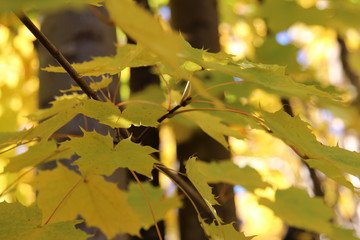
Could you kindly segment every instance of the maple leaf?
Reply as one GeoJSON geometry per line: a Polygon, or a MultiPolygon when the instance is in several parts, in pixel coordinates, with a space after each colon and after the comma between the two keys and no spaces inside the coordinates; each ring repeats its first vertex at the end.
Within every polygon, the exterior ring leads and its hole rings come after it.
{"type": "Polygon", "coordinates": [[[181,51],[183,47],[182,41],[178,34],[171,31],[166,32],[162,28],[160,24],[151,14],[135,4],[134,2],[128,1],[106,0],[105,3],[111,17],[117,26],[118,26],[133,38],[139,44],[157,55],[162,61],[170,66],[174,69],[177,69],[180,64],[180,60],[178,55],[181,51]],[[134,18],[136,15],[136,21],[134,18]]]}
{"type": "Polygon", "coordinates": [[[83,114],[91,118],[93,118],[97,120],[101,123],[109,126],[113,128],[128,128],[131,126],[132,122],[124,117],[121,112],[119,108],[113,103],[111,102],[105,102],[97,101],[93,99],[87,99],[82,102],[82,105],[78,107],[78,111],[83,114]]]}
{"type": "MultiPolygon", "coordinates": [[[[99,76],[105,74],[115,75],[119,73],[127,67],[138,67],[154,65],[159,62],[159,59],[148,51],[144,49],[138,45],[131,44],[127,44],[122,46],[117,45],[117,50],[116,55],[112,57],[108,56],[104,57],[93,57],[92,61],[87,61],[80,63],[76,63],[72,64],[72,65],[76,71],[85,76],[99,76]]],[[[41,69],[50,72],[66,72],[62,67],[52,66],[41,69]]],[[[94,88],[98,88],[96,84],[94,88]]]]}
{"type": "Polygon", "coordinates": [[[110,135],[104,136],[94,131],[92,132],[88,132],[84,131],[84,136],[81,138],[71,138],[71,140],[63,143],[62,146],[70,148],[81,157],[72,164],[79,166],[79,169],[85,176],[93,174],[106,175],[111,175],[118,167],[128,168],[146,176],[151,178],[151,172],[153,168],[153,164],[157,162],[150,154],[158,151],[148,146],[142,146],[139,144],[132,142],[130,138],[121,140],[114,148],[113,139],[110,135]]]}
{"type": "Polygon", "coordinates": [[[89,226],[95,226],[100,228],[109,239],[120,233],[128,233],[134,235],[138,234],[141,227],[140,219],[138,215],[127,203],[127,194],[119,189],[116,184],[105,181],[102,176],[94,175],[84,178],[74,172],[59,164],[57,168],[51,171],[41,171],[34,181],[33,185],[35,189],[39,191],[38,198],[38,204],[43,212],[43,222],[48,221],[50,216],[54,213],[50,221],[52,223],[75,219],[80,214],[89,226]]]}
{"type": "Polygon", "coordinates": [[[21,154],[11,158],[9,164],[5,166],[4,172],[16,172],[26,167],[33,166],[53,160],[70,158],[74,154],[69,148],[61,147],[57,148],[57,143],[54,141],[46,141],[48,142],[40,143],[30,147],[29,150],[21,154]]]}
{"type": "Polygon", "coordinates": [[[90,237],[86,233],[76,229],[74,225],[82,222],[78,220],[60,222],[51,224],[41,225],[42,214],[40,209],[36,206],[25,207],[19,203],[10,203],[2,202],[0,205],[0,239],[13,240],[46,240],[50,239],[55,240],[61,240],[65,239],[70,240],[84,240],[90,237]]]}
{"type": "Polygon", "coordinates": [[[212,189],[207,183],[205,178],[201,173],[197,165],[196,164],[196,159],[195,157],[191,157],[187,162],[185,168],[186,166],[186,173],[188,178],[198,191],[213,214],[216,220],[220,223],[223,221],[220,218],[217,214],[215,209],[212,205],[218,204],[218,203],[215,199],[214,195],[212,193],[212,189]]]}
{"type": "Polygon", "coordinates": [[[254,169],[248,166],[241,168],[230,160],[220,160],[222,161],[208,163],[201,161],[196,161],[197,169],[204,177],[208,183],[214,183],[223,182],[235,185],[240,185],[245,188],[252,191],[257,188],[263,188],[271,186],[263,181],[260,174],[254,169]]]}
{"type": "Polygon", "coordinates": [[[232,224],[220,225],[218,225],[214,224],[216,223],[208,224],[203,221],[201,221],[201,223],[206,234],[213,240],[250,240],[255,236],[247,237],[244,234],[244,233],[236,231],[232,224]]]}
{"type": "MultiPolygon", "coordinates": [[[[111,77],[107,76],[103,76],[101,80],[97,82],[90,82],[89,87],[95,91],[98,91],[104,88],[108,88],[110,84],[111,84],[113,80],[111,77]]],[[[74,92],[78,91],[82,91],[82,89],[78,86],[70,85],[72,86],[68,89],[64,90],[60,90],[61,93],[74,92]]],[[[64,68],[60,67],[58,67],[62,69],[64,68]]]]}
{"type": "MultiPolygon", "coordinates": [[[[163,193],[161,188],[152,186],[150,182],[142,182],[142,185],[148,197],[151,206],[155,216],[156,221],[161,221],[169,210],[179,208],[182,204],[180,196],[168,197],[164,197],[163,193]]],[[[127,201],[130,206],[140,215],[140,219],[142,224],[145,229],[147,229],[154,224],[154,222],[150,210],[143,193],[138,183],[132,181],[128,188],[128,197],[127,201]]]]}
{"type": "Polygon", "coordinates": [[[285,221],[289,225],[312,231],[319,233],[324,233],[331,237],[336,236],[338,237],[333,239],[342,239],[346,240],[357,239],[344,229],[336,227],[331,224],[331,220],[334,216],[334,212],[330,207],[326,206],[322,198],[318,197],[310,198],[305,190],[292,187],[285,190],[277,190],[275,198],[275,202],[263,198],[259,200],[259,203],[268,207],[273,210],[275,214],[285,221]]]}
{"type": "Polygon", "coordinates": [[[196,111],[190,111],[192,112],[187,112],[181,113],[181,115],[189,119],[195,123],[206,133],[221,144],[227,149],[229,148],[228,142],[226,141],[225,136],[231,136],[240,139],[242,139],[244,136],[234,129],[233,129],[225,124],[224,124],[222,119],[218,117],[204,112],[196,111]]]}
{"type": "Polygon", "coordinates": [[[271,130],[271,134],[281,139],[290,146],[295,148],[298,153],[311,165],[316,167],[330,178],[347,187],[354,190],[354,186],[348,181],[345,178],[341,172],[346,172],[360,177],[360,168],[359,164],[360,158],[360,154],[356,152],[352,152],[338,147],[332,147],[323,145],[317,141],[309,128],[307,123],[303,122],[298,116],[294,117],[289,116],[288,114],[281,110],[275,113],[262,112],[265,121],[265,125],[271,130]]]}

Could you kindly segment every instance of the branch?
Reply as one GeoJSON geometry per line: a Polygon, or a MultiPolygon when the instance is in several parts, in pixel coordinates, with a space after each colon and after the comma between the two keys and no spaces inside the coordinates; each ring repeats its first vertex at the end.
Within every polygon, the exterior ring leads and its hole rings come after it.
{"type": "Polygon", "coordinates": [[[80,75],[71,65],[61,53],[47,38],[33,23],[25,14],[24,12],[15,12],[15,14],[20,20],[33,34],[39,41],[59,63],[79,86],[82,90],[88,97],[96,100],[100,100],[100,99],[96,92],[90,88],[88,84],[80,75]]]}
{"type": "Polygon", "coordinates": [[[154,165],[154,167],[160,171],[172,180],[176,185],[180,186],[182,191],[191,199],[188,199],[194,203],[194,207],[198,209],[200,214],[202,215],[201,218],[209,220],[212,224],[212,222],[216,221],[216,218],[211,210],[210,210],[205,201],[198,192],[195,187],[191,185],[187,182],[180,176],[160,163],[154,165]]]}
{"type": "Polygon", "coordinates": [[[347,76],[350,81],[356,88],[358,95],[356,99],[356,102],[360,102],[360,96],[359,98],[360,90],[360,83],[358,74],[352,70],[350,64],[348,60],[348,55],[349,53],[346,46],[344,39],[338,35],[337,38],[338,43],[340,47],[340,58],[345,75],[347,76]]]}

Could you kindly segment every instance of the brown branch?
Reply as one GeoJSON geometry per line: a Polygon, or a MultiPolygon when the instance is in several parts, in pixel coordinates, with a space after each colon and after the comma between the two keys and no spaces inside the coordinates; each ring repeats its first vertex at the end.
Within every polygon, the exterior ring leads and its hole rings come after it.
{"type": "Polygon", "coordinates": [[[360,96],[359,98],[360,90],[360,82],[359,75],[355,72],[352,69],[348,60],[348,55],[349,53],[344,40],[341,36],[339,36],[338,34],[337,39],[340,49],[340,58],[345,75],[347,76],[350,81],[356,88],[358,95],[355,101],[358,102],[360,102],[360,96]]]}
{"type": "Polygon", "coordinates": [[[20,20],[33,34],[39,41],[67,72],[71,77],[75,81],[85,94],[87,94],[89,98],[92,98],[96,100],[100,100],[100,99],[96,92],[90,88],[88,84],[80,75],[71,65],[61,53],[47,38],[34,24],[26,15],[24,12],[15,12],[15,14],[20,20]]]}
{"type": "Polygon", "coordinates": [[[154,166],[154,167],[160,171],[172,180],[177,185],[181,186],[181,190],[185,191],[185,194],[190,197],[192,202],[194,202],[195,206],[199,211],[201,215],[202,218],[208,220],[212,223],[212,222],[216,221],[216,218],[211,210],[210,210],[205,201],[201,196],[194,186],[193,186],[186,181],[180,176],[176,173],[175,173],[170,169],[169,169],[160,163],[159,163],[154,166]]]}

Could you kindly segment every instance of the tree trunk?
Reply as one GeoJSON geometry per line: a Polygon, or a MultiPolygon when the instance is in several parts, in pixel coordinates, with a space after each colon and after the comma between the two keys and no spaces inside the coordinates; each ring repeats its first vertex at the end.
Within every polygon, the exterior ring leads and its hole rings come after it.
{"type": "MultiPolygon", "coordinates": [[[[217,0],[170,0],[172,26],[180,31],[189,43],[195,48],[206,49],[210,52],[220,52],[220,47],[218,29],[218,23],[217,0]]],[[[230,152],[217,142],[202,132],[198,131],[193,134],[191,141],[179,145],[178,156],[182,163],[190,157],[194,153],[198,156],[200,160],[206,161],[226,159],[230,158],[230,152]]],[[[190,202],[186,200],[185,207],[179,211],[181,239],[192,240],[207,239],[199,223],[198,218],[190,202]]],[[[219,215],[226,223],[237,222],[235,210],[234,198],[233,197],[221,203],[222,207],[216,209],[219,215]]],[[[213,186],[214,192],[217,196],[220,192],[224,192],[228,196],[233,196],[233,190],[232,186],[225,184],[217,184],[213,186]]],[[[183,163],[181,169],[185,169],[183,163]]]]}

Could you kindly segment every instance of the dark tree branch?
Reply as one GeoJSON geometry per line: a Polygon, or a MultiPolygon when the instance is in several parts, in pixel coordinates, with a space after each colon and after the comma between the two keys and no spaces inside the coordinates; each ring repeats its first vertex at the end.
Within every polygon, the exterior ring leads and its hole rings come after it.
{"type": "Polygon", "coordinates": [[[202,218],[205,219],[211,223],[217,220],[213,213],[209,208],[204,200],[194,186],[193,186],[183,179],[182,177],[170,170],[168,168],[161,164],[156,164],[155,167],[156,168],[171,179],[174,182],[181,187],[182,190],[186,192],[186,193],[191,199],[194,202],[200,213],[202,218]]]}
{"type": "Polygon", "coordinates": [[[360,90],[360,86],[359,75],[355,72],[352,69],[348,60],[348,55],[349,53],[346,46],[344,39],[340,36],[338,34],[337,39],[338,43],[340,47],[340,58],[345,75],[347,76],[350,81],[356,88],[358,95],[356,99],[356,102],[360,102],[360,96],[359,98],[360,90]]]}
{"type": "Polygon", "coordinates": [[[39,41],[49,52],[58,62],[78,85],[88,97],[96,100],[100,100],[100,99],[96,92],[90,88],[88,84],[71,65],[62,54],[47,38],[33,23],[26,15],[24,12],[14,13],[20,20],[33,34],[39,41]]]}

